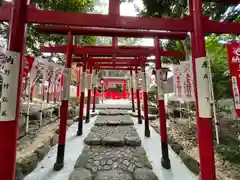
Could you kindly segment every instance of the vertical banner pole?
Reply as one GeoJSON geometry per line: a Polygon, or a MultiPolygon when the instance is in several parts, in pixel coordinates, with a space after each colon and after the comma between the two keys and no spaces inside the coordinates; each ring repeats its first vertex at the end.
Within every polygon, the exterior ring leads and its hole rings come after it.
{"type": "Polygon", "coordinates": [[[135,75],[136,73],[136,93],[137,103],[138,117],[138,124],[142,124],[142,120],[141,109],[140,94],[139,87],[139,77],[138,72],[138,68],[136,65],[135,75]]]}
{"type": "MultiPolygon", "coordinates": [[[[29,76],[27,76],[23,79],[25,79],[25,82],[23,90],[24,94],[24,96],[25,94],[27,98],[28,95],[27,94],[28,80],[30,81],[29,76]]],[[[24,97],[24,103],[26,99],[24,97]]]]}
{"type": "Polygon", "coordinates": [[[43,123],[42,124],[43,120],[42,121],[43,117],[43,111],[44,97],[44,83],[42,83],[41,94],[42,95],[40,107],[40,114],[39,127],[41,127],[43,123]]]}
{"type": "Polygon", "coordinates": [[[145,130],[144,134],[145,132],[145,137],[150,137],[149,121],[148,116],[148,95],[147,86],[146,79],[145,64],[145,58],[142,58],[141,56],[142,66],[142,75],[143,73],[142,78],[143,94],[143,98],[144,114],[144,120],[145,130]]]}
{"type": "Polygon", "coordinates": [[[33,84],[30,91],[30,102],[33,102],[33,98],[35,89],[35,84],[33,84]]]}
{"type": "Polygon", "coordinates": [[[218,123],[219,125],[217,118],[216,109],[216,105],[215,101],[214,92],[212,78],[211,63],[209,59],[208,62],[208,67],[209,73],[208,71],[209,84],[210,98],[210,102],[212,106],[213,114],[213,115],[215,126],[216,140],[218,145],[220,143],[219,140],[219,136],[218,123]]]}
{"type": "Polygon", "coordinates": [[[76,74],[77,78],[76,76],[77,86],[77,95],[76,93],[78,99],[80,95],[80,69],[78,66],[76,69],[76,74]]]}
{"type": "Polygon", "coordinates": [[[43,105],[44,101],[45,100],[41,99],[40,108],[40,115],[39,126],[40,128],[43,124],[43,105]]]}
{"type": "Polygon", "coordinates": [[[57,102],[57,96],[56,98],[57,94],[56,84],[54,84],[54,104],[58,103],[57,102]]]}
{"type": "Polygon", "coordinates": [[[192,128],[191,121],[190,107],[190,103],[188,101],[187,105],[189,114],[188,116],[189,120],[189,128],[192,128]]]}
{"type": "Polygon", "coordinates": [[[51,103],[51,111],[50,120],[52,120],[54,108],[54,84],[52,84],[52,88],[51,97],[52,102],[51,103]]]}
{"type": "Polygon", "coordinates": [[[104,82],[103,80],[102,87],[102,103],[103,105],[104,97],[104,82]]]}
{"type": "Polygon", "coordinates": [[[194,82],[195,80],[194,86],[196,105],[196,112],[197,126],[199,149],[200,162],[201,178],[203,180],[216,180],[215,162],[214,157],[213,139],[212,124],[212,120],[211,105],[209,101],[210,95],[208,78],[205,78],[205,74],[207,74],[207,70],[205,66],[207,58],[206,57],[205,45],[203,28],[202,1],[200,0],[195,0],[193,1],[189,0],[190,14],[193,18],[193,30],[191,38],[192,38],[193,62],[193,68],[194,82]]]}
{"type": "Polygon", "coordinates": [[[86,74],[87,62],[87,58],[85,54],[84,56],[84,62],[82,74],[81,90],[80,101],[79,112],[78,127],[77,136],[81,136],[83,133],[83,120],[84,106],[85,92],[84,94],[85,89],[86,79],[86,74]]]}
{"type": "MultiPolygon", "coordinates": [[[[14,117],[7,120],[0,121],[0,142],[2,145],[0,149],[0,175],[1,179],[8,180],[15,180],[16,154],[17,145],[18,129],[18,125],[20,114],[20,110],[22,83],[23,74],[22,70],[24,58],[24,50],[26,34],[26,28],[25,23],[28,4],[28,0],[13,0],[12,3],[13,7],[12,7],[10,20],[9,25],[8,48],[8,50],[16,54],[16,56],[14,64],[18,63],[16,68],[20,71],[13,77],[18,78],[18,84],[17,88],[9,88],[8,92],[5,89],[1,92],[6,91],[5,93],[11,93],[12,95],[16,96],[16,102],[12,104],[12,109],[8,113],[12,112],[14,117]]],[[[1,114],[5,115],[2,110],[1,114]]]]}
{"type": "Polygon", "coordinates": [[[47,87],[47,103],[49,103],[50,97],[50,87],[49,89],[50,85],[50,81],[47,83],[49,83],[47,87]]]}
{"type": "Polygon", "coordinates": [[[85,123],[89,123],[90,119],[90,109],[91,99],[91,95],[92,79],[92,67],[90,62],[89,64],[89,73],[87,77],[88,89],[87,105],[86,112],[86,118],[85,123]]]}
{"type": "Polygon", "coordinates": [[[161,59],[159,50],[160,46],[159,39],[158,37],[155,37],[154,41],[155,51],[155,55],[156,73],[156,79],[158,91],[158,102],[159,112],[160,130],[161,142],[162,154],[161,163],[162,167],[166,169],[170,169],[171,167],[169,156],[168,147],[167,136],[166,117],[164,99],[164,94],[163,81],[161,78],[161,59]]]}
{"type": "Polygon", "coordinates": [[[73,36],[71,32],[68,32],[68,40],[66,56],[66,62],[64,71],[63,92],[61,105],[60,110],[60,117],[59,136],[58,143],[57,156],[56,161],[54,165],[54,170],[57,171],[61,170],[64,166],[64,156],[65,148],[66,134],[68,115],[68,106],[69,98],[70,92],[69,94],[70,89],[71,73],[72,54],[73,46],[73,36]]]}
{"type": "Polygon", "coordinates": [[[31,83],[30,78],[31,74],[29,74],[28,89],[28,93],[27,108],[26,119],[26,123],[25,127],[26,125],[25,129],[26,127],[25,131],[28,135],[29,131],[29,121],[30,107],[30,103],[31,89],[31,83]]]}
{"type": "MultiPolygon", "coordinates": [[[[93,84],[94,88],[93,97],[93,105],[92,112],[95,112],[96,106],[96,93],[97,89],[96,85],[96,81],[94,81],[93,84]]],[[[95,74],[97,77],[97,70],[95,70],[95,74]]],[[[95,78],[95,77],[94,76],[94,78],[95,78]]]]}

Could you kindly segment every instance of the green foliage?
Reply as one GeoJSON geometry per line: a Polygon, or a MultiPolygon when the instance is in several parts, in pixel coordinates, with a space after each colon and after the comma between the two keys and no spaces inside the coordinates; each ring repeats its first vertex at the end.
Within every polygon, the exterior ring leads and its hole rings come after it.
{"type": "Polygon", "coordinates": [[[122,92],[123,90],[122,86],[116,84],[116,85],[112,87],[108,87],[108,90],[119,92],[122,92]]]}
{"type": "Polygon", "coordinates": [[[228,64],[227,51],[225,47],[221,44],[218,41],[215,35],[208,37],[206,41],[206,47],[208,56],[211,61],[211,65],[212,77],[214,92],[215,99],[218,100],[224,98],[228,98],[232,96],[231,94],[231,90],[230,86],[228,68],[228,64]]]}
{"type": "MultiPolygon", "coordinates": [[[[163,48],[166,50],[177,50],[182,52],[186,52],[185,51],[184,43],[186,42],[190,42],[188,41],[183,42],[179,40],[175,41],[177,40],[169,40],[164,43],[163,44],[163,48]]],[[[183,61],[185,60],[185,56],[179,57],[169,57],[163,56],[162,58],[162,62],[166,64],[170,64],[169,63],[173,64],[177,64],[180,62],[178,61],[183,61]]],[[[189,44],[188,46],[190,46],[189,44]]]]}
{"type": "Polygon", "coordinates": [[[221,144],[216,147],[216,151],[223,156],[224,159],[234,163],[240,164],[240,146],[237,144],[229,144],[227,145],[221,144]]]}
{"type": "MultiPolygon", "coordinates": [[[[38,5],[40,9],[52,11],[75,12],[87,12],[92,11],[94,6],[95,0],[39,0],[38,5]]],[[[40,53],[38,51],[38,47],[36,42],[38,42],[42,44],[61,44],[66,43],[66,36],[60,35],[51,35],[46,37],[42,37],[42,35],[36,32],[34,28],[34,26],[29,26],[28,30],[28,34],[27,47],[33,51],[29,53],[36,55],[36,54],[40,53]]],[[[87,44],[92,44],[96,42],[95,38],[77,36],[75,39],[75,43],[80,44],[86,43],[87,44]]],[[[59,60],[63,60],[63,56],[62,59],[59,56],[59,60]]]]}
{"type": "MultiPolygon", "coordinates": [[[[87,12],[92,11],[95,3],[95,0],[38,0],[37,3],[38,7],[43,10],[55,11],[74,12],[87,12]]],[[[26,42],[26,53],[30,55],[38,56],[42,53],[39,52],[39,45],[44,44],[61,44],[66,43],[66,36],[60,35],[49,35],[45,36],[36,32],[34,24],[30,24],[29,26],[28,24],[28,30],[26,42]]],[[[76,42],[82,44],[93,44],[96,42],[95,38],[85,37],[76,37],[76,42]]],[[[2,31],[0,36],[6,39],[7,39],[8,24],[2,22],[1,27],[2,31]]],[[[60,62],[60,64],[64,62],[64,57],[58,54],[57,58],[60,62]]]]}
{"type": "Polygon", "coordinates": [[[123,87],[120,85],[116,84],[116,89],[118,92],[122,92],[123,91],[123,87]]]}
{"type": "MultiPolygon", "coordinates": [[[[156,17],[164,17],[179,18],[183,16],[183,14],[187,12],[187,1],[185,0],[178,0],[180,1],[172,0],[143,0],[143,5],[144,3],[145,9],[140,13],[145,16],[156,17]]],[[[219,20],[222,16],[222,14],[226,11],[229,6],[225,3],[215,3],[205,0],[203,4],[203,11],[204,15],[209,16],[214,20],[219,20]]]]}
{"type": "Polygon", "coordinates": [[[237,18],[232,21],[236,22],[240,22],[240,15],[236,17],[237,18]]]}
{"type": "Polygon", "coordinates": [[[39,0],[38,2],[38,6],[42,9],[52,11],[56,11],[73,12],[85,12],[92,11],[94,6],[95,0],[39,0]]]}
{"type": "MultiPolygon", "coordinates": [[[[152,17],[162,17],[177,18],[181,18],[188,13],[187,0],[178,0],[180,1],[172,0],[143,0],[143,3],[145,7],[139,14],[143,16],[152,17]]],[[[224,17],[228,20],[232,20],[236,18],[236,15],[239,15],[239,11],[238,9],[235,13],[231,13],[232,11],[226,15],[228,16],[226,18],[225,15],[226,10],[231,6],[225,3],[218,3],[210,2],[206,0],[204,0],[203,5],[203,15],[205,16],[209,16],[213,20],[219,20],[224,17]]],[[[187,54],[190,53],[190,39],[189,37],[184,41],[179,41],[169,40],[163,44],[163,48],[166,50],[176,50],[185,51],[187,54]]],[[[185,57],[178,58],[174,57],[163,57],[162,60],[165,63],[171,63],[176,64],[185,59],[185,57]]],[[[235,5],[231,8],[234,9],[235,5]]]]}
{"type": "MultiPolygon", "coordinates": [[[[128,46],[137,44],[139,41],[139,39],[135,38],[118,38],[118,45],[128,46]]],[[[112,45],[112,38],[110,37],[99,37],[97,40],[97,44],[101,45],[105,45],[107,46],[112,45]]]]}

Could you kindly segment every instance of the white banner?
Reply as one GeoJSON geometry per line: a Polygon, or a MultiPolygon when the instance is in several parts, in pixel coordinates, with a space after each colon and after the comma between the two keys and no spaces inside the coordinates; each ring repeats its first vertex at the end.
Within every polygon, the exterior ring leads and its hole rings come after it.
{"type": "Polygon", "coordinates": [[[42,77],[43,80],[45,80],[41,82],[43,82],[47,79],[48,63],[47,60],[40,57],[36,57],[38,58],[35,58],[35,60],[30,72],[30,82],[32,85],[34,81],[35,82],[38,78],[42,77]]]}
{"type": "Polygon", "coordinates": [[[136,74],[134,70],[132,73],[132,76],[130,77],[131,83],[130,81],[131,85],[132,89],[133,87],[133,92],[136,92],[136,78],[133,77],[136,77],[136,74]]]}
{"type": "Polygon", "coordinates": [[[181,69],[184,71],[182,72],[183,78],[183,96],[182,100],[185,101],[195,101],[194,96],[194,91],[193,76],[192,65],[192,61],[190,60],[188,61],[184,61],[180,63],[181,69]]]}
{"type": "Polygon", "coordinates": [[[83,71],[82,74],[82,79],[81,88],[81,92],[84,92],[85,91],[86,81],[87,81],[86,76],[86,72],[83,71]]]}
{"type": "Polygon", "coordinates": [[[184,95],[184,89],[183,78],[184,80],[183,73],[183,69],[181,65],[174,65],[173,68],[173,82],[174,94],[174,98],[177,100],[182,100],[184,95]]]}
{"type": "Polygon", "coordinates": [[[44,59],[40,57],[39,57],[35,59],[34,63],[30,72],[30,82],[31,84],[35,82],[37,79],[41,78],[43,83],[47,81],[48,81],[48,85],[50,83],[49,89],[50,91],[53,89],[52,87],[54,83],[57,85],[57,89],[61,88],[60,87],[61,77],[64,67],[55,63],[48,62],[47,59],[44,59]]]}
{"type": "Polygon", "coordinates": [[[71,76],[71,68],[64,68],[64,76],[63,91],[63,95],[62,99],[65,100],[69,100],[70,92],[71,76]]]}
{"type": "Polygon", "coordinates": [[[147,83],[146,76],[146,72],[142,72],[142,88],[143,92],[147,92],[147,83]]]}
{"type": "Polygon", "coordinates": [[[52,75],[51,75],[49,80],[50,84],[50,89],[53,89],[53,86],[56,85],[57,85],[57,88],[60,84],[61,80],[61,75],[64,69],[64,66],[59,65],[54,63],[50,63],[53,64],[53,70],[52,75]]]}
{"type": "Polygon", "coordinates": [[[156,79],[157,87],[158,95],[157,93],[158,97],[158,100],[164,100],[164,90],[163,83],[161,79],[161,69],[156,69],[156,79]]]}
{"type": "Polygon", "coordinates": [[[6,49],[2,48],[0,48],[0,60],[1,64],[0,75],[1,82],[0,103],[0,121],[11,121],[15,120],[16,114],[16,110],[18,86],[19,73],[20,63],[20,53],[15,52],[11,51],[7,51],[6,49]]]}
{"type": "Polygon", "coordinates": [[[199,116],[203,118],[212,118],[211,105],[209,99],[210,101],[210,96],[208,75],[207,62],[206,63],[207,59],[206,57],[199,57],[201,58],[196,58],[195,62],[196,62],[197,87],[198,101],[199,116]]]}
{"type": "Polygon", "coordinates": [[[88,73],[87,76],[87,77],[86,81],[87,79],[86,83],[87,89],[91,89],[92,85],[92,74],[88,73]]]}

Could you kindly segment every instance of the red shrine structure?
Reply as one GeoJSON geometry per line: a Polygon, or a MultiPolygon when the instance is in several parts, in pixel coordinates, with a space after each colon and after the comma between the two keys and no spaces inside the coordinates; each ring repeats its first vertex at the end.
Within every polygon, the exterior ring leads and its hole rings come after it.
{"type": "Polygon", "coordinates": [[[122,77],[123,78],[119,77],[102,77],[101,80],[106,86],[107,92],[105,94],[106,99],[111,99],[109,98],[115,99],[116,97],[116,99],[120,98],[127,99],[128,97],[127,88],[128,78],[122,77]],[[122,88],[122,92],[118,93],[117,93],[113,91],[109,90],[109,87],[112,85],[116,85],[116,84],[121,86],[122,88]]]}
{"type": "MultiPolygon", "coordinates": [[[[50,47],[52,52],[64,52],[66,55],[66,60],[64,74],[69,75],[71,71],[71,66],[72,62],[81,62],[83,67],[80,102],[79,125],[77,135],[82,136],[84,92],[83,90],[86,76],[86,69],[91,75],[92,70],[109,69],[134,71],[137,75],[140,71],[143,75],[143,81],[146,77],[145,70],[145,66],[148,56],[155,55],[156,72],[158,89],[158,105],[160,113],[160,136],[162,144],[162,153],[161,158],[162,166],[167,169],[171,168],[168,150],[166,122],[162,84],[165,71],[161,64],[161,56],[167,55],[160,48],[160,44],[159,39],[184,39],[187,32],[190,33],[191,37],[193,71],[196,113],[200,159],[201,180],[216,180],[216,176],[214,160],[211,107],[205,96],[198,92],[199,86],[197,82],[197,77],[199,74],[196,70],[196,65],[206,59],[206,55],[204,37],[204,33],[220,33],[240,34],[240,24],[232,22],[221,22],[213,21],[202,15],[202,0],[189,0],[188,6],[189,14],[181,19],[133,17],[120,16],[119,8],[120,4],[120,0],[110,0],[108,15],[65,12],[44,11],[37,9],[35,5],[27,0],[13,0],[11,3],[3,2],[0,8],[0,21],[4,21],[9,22],[8,50],[20,54],[19,58],[20,64],[19,69],[18,88],[10,90],[12,94],[17,94],[16,109],[16,114],[15,118],[4,121],[0,121],[0,141],[3,146],[0,149],[0,178],[6,180],[14,180],[16,158],[16,154],[19,112],[22,81],[22,69],[25,45],[26,29],[28,24],[43,24],[38,27],[39,32],[52,33],[67,34],[68,44],[65,46],[50,47]],[[89,47],[73,45],[73,35],[112,36],[114,39],[112,47],[89,47]],[[154,38],[154,48],[130,48],[118,47],[116,37],[149,37],[154,38]],[[119,58],[126,57],[128,61],[123,60],[125,64],[118,65],[112,64],[107,67],[94,61],[95,57],[110,57],[115,57],[108,62],[120,62],[119,58]],[[209,111],[205,112],[201,112],[201,106],[209,107],[209,111]],[[73,54],[77,55],[79,59],[72,58],[73,54]],[[130,66],[132,62],[139,62],[130,66]]],[[[60,131],[58,145],[58,152],[56,162],[54,166],[54,170],[61,170],[64,165],[64,159],[66,135],[67,116],[69,95],[64,90],[66,96],[62,101],[61,106],[60,131]]],[[[147,103],[148,99],[148,95],[146,87],[144,87],[143,94],[145,136],[151,139],[149,128],[147,103]]],[[[239,0],[222,0],[218,3],[239,3],[239,0]]],[[[64,78],[64,89],[69,88],[70,82],[64,78]]],[[[205,81],[201,88],[208,88],[208,81],[205,81]]],[[[138,115],[141,108],[138,103],[138,115]]],[[[88,92],[92,92],[88,85],[88,92]]],[[[106,60],[98,60],[101,63],[106,60]]],[[[139,88],[135,90],[139,93],[139,88]]],[[[138,123],[143,123],[140,119],[138,123]]],[[[156,155],[156,159],[161,156],[156,155]]]]}

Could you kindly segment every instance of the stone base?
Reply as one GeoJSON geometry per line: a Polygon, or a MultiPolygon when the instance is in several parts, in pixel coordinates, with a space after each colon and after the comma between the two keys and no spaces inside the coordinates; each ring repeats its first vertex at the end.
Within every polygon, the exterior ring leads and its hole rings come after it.
{"type": "Polygon", "coordinates": [[[128,115],[129,114],[128,111],[124,110],[107,110],[103,111],[100,111],[99,114],[100,115],[112,116],[113,115],[128,115]]]}
{"type": "Polygon", "coordinates": [[[127,174],[131,174],[135,172],[135,170],[139,168],[148,169],[152,169],[152,167],[149,161],[148,160],[144,150],[142,147],[105,147],[95,146],[97,147],[86,146],[83,150],[76,163],[75,164],[75,169],[82,168],[88,169],[92,174],[93,176],[97,175],[102,176],[100,175],[99,175],[99,171],[110,171],[118,169],[119,170],[126,172],[127,174]]]}
{"type": "Polygon", "coordinates": [[[141,145],[141,141],[134,127],[132,126],[94,126],[91,131],[89,135],[85,138],[84,142],[89,145],[100,145],[104,146],[108,145],[113,146],[122,146],[126,145],[133,146],[139,146],[141,145]]]}

